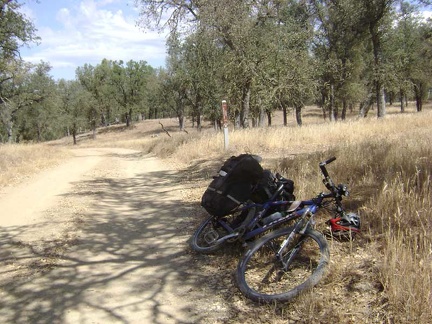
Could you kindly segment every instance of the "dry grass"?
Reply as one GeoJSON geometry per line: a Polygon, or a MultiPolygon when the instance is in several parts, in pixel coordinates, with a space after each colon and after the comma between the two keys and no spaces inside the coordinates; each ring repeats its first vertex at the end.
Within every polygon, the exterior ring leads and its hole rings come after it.
{"type": "MultiPolygon", "coordinates": [[[[228,152],[223,149],[223,135],[209,127],[200,132],[188,128],[188,133],[177,131],[175,119],[163,120],[165,128],[169,130],[171,137],[164,133],[158,121],[146,121],[135,125],[133,130],[112,127],[99,134],[97,140],[81,139],[78,146],[118,146],[132,148],[155,154],[177,164],[187,180],[194,184],[185,194],[185,199],[197,201],[219,165],[227,156],[248,152],[262,155],[264,166],[293,179],[296,184],[296,197],[308,198],[323,190],[317,163],[335,154],[337,160],[328,168],[335,181],[348,184],[352,194],[346,201],[346,206],[360,214],[363,224],[363,233],[356,241],[343,243],[331,240],[331,262],[328,275],[311,294],[306,294],[290,304],[258,308],[234,292],[227,295],[235,310],[233,322],[244,321],[254,314],[267,314],[266,319],[273,323],[301,322],[336,323],[432,323],[432,220],[432,186],[431,182],[432,172],[432,110],[429,104],[424,112],[399,114],[397,107],[389,107],[387,117],[381,120],[372,117],[358,121],[353,114],[348,121],[331,123],[319,119],[319,111],[313,108],[306,110],[303,127],[280,127],[281,121],[276,117],[274,127],[245,130],[229,130],[230,146],[228,152]]],[[[63,156],[63,151],[58,149],[70,144],[70,138],[55,143],[59,146],[0,146],[0,185],[10,181],[3,178],[11,171],[16,176],[29,173],[29,166],[39,168],[63,156]],[[52,159],[45,158],[52,154],[52,159]]],[[[219,262],[231,262],[228,257],[219,262]]]]}
{"type": "Polygon", "coordinates": [[[32,175],[44,169],[51,167],[66,158],[68,155],[67,151],[59,147],[50,146],[45,144],[22,144],[14,145],[0,145],[0,188],[13,185],[22,181],[32,175]]]}

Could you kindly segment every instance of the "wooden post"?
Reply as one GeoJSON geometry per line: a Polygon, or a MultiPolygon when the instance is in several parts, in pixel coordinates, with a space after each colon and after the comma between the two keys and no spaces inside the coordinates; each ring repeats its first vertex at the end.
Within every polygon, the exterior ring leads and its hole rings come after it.
{"type": "Polygon", "coordinates": [[[227,150],[229,145],[228,126],[228,116],[227,105],[226,100],[222,100],[222,104],[223,122],[224,140],[224,149],[227,150]]]}

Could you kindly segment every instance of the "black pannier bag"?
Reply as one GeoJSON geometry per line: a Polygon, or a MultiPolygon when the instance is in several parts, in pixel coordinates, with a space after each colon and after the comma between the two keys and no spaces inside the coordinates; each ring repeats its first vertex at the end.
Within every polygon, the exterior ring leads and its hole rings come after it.
{"type": "Polygon", "coordinates": [[[277,190],[277,180],[274,174],[269,170],[263,170],[262,176],[259,180],[254,188],[252,193],[251,200],[256,203],[263,203],[270,199],[277,190]]]}
{"type": "MultiPolygon", "coordinates": [[[[252,193],[251,200],[256,203],[263,203],[271,199],[274,194],[277,190],[277,178],[271,171],[266,169],[263,172],[262,176],[257,183],[252,193]]],[[[284,190],[280,197],[275,198],[278,200],[295,201],[294,190],[294,182],[288,179],[284,179],[285,183],[284,186],[284,190]]]]}
{"type": "Polygon", "coordinates": [[[289,201],[295,201],[296,199],[295,195],[294,194],[294,181],[287,179],[286,178],[286,182],[284,185],[284,189],[283,196],[284,200],[289,201]]]}
{"type": "Polygon", "coordinates": [[[242,154],[238,156],[233,156],[224,162],[217,175],[209,185],[202,197],[201,204],[209,214],[219,217],[229,214],[241,204],[249,200],[257,183],[262,177],[263,173],[263,169],[259,163],[260,157],[249,154],[242,154]]]}

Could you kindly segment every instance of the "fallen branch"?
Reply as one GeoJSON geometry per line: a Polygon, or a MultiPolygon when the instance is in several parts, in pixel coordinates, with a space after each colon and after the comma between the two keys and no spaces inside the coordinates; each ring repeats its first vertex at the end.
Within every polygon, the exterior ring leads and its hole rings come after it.
{"type": "Polygon", "coordinates": [[[161,122],[158,123],[160,124],[162,128],[169,137],[171,137],[171,136],[167,130],[166,130],[161,122]]]}

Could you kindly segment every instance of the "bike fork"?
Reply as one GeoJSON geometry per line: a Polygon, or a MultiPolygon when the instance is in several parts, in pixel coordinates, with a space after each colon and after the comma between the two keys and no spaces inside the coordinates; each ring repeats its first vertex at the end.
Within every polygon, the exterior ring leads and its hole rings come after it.
{"type": "Polygon", "coordinates": [[[292,262],[300,251],[302,247],[303,243],[303,239],[301,237],[300,239],[294,247],[290,250],[288,255],[283,256],[283,252],[284,250],[292,239],[291,237],[291,240],[289,238],[284,241],[282,246],[280,250],[278,251],[276,255],[277,259],[281,262],[283,267],[282,268],[284,272],[288,271],[288,269],[292,262]]]}

